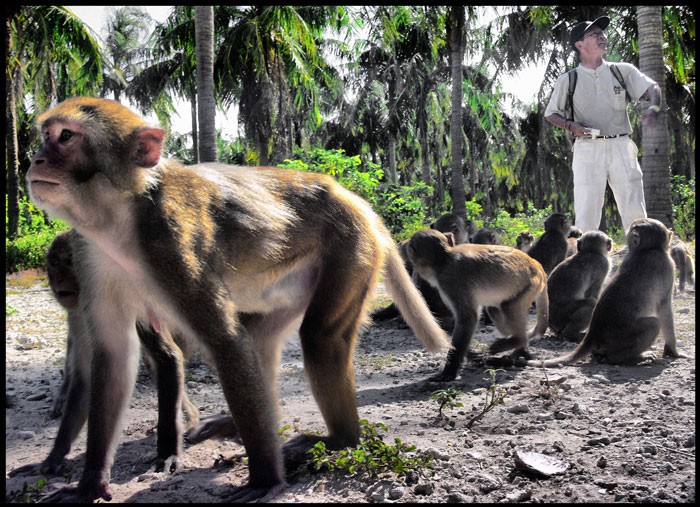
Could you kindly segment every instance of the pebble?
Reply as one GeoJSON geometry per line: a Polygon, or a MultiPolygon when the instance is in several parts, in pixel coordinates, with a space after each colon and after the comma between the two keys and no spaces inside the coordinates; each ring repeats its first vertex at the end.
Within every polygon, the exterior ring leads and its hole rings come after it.
{"type": "Polygon", "coordinates": [[[434,483],[421,483],[423,484],[419,484],[414,487],[414,493],[420,495],[426,495],[424,496],[430,495],[434,492],[435,488],[436,487],[432,484],[434,483]]]}
{"type": "Polygon", "coordinates": [[[516,414],[523,413],[528,413],[530,410],[527,404],[519,404],[508,407],[506,410],[507,412],[516,414]]]}
{"type": "Polygon", "coordinates": [[[48,395],[46,392],[42,392],[44,393],[40,393],[30,396],[29,395],[26,399],[29,401],[37,401],[45,399],[48,395]]]}
{"type": "Polygon", "coordinates": [[[456,492],[448,495],[446,502],[447,503],[470,503],[470,498],[466,495],[462,493],[458,492],[456,492]]]}

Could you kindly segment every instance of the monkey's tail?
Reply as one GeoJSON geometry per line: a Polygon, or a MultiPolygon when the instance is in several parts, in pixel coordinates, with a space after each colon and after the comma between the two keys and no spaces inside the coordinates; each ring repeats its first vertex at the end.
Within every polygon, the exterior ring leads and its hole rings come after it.
{"type": "Polygon", "coordinates": [[[549,311],[549,304],[547,288],[546,284],[545,284],[536,299],[537,320],[535,326],[528,332],[528,339],[538,338],[545,334],[548,327],[549,311]]]}
{"type": "Polygon", "coordinates": [[[544,361],[540,360],[531,360],[527,362],[528,366],[539,366],[552,367],[565,365],[574,363],[575,362],[586,357],[591,351],[594,341],[591,335],[590,328],[581,342],[575,349],[566,355],[544,361]]]}
{"type": "Polygon", "coordinates": [[[392,241],[387,247],[384,278],[386,286],[401,314],[410,327],[429,352],[437,352],[450,347],[450,340],[434,318],[423,298],[411,280],[395,245],[392,241]]]}

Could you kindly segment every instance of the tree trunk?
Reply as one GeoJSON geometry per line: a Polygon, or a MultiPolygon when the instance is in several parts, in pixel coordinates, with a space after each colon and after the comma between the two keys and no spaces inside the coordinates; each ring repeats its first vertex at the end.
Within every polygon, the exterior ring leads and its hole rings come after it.
{"type": "Polygon", "coordinates": [[[390,181],[394,183],[398,183],[398,177],[396,169],[396,160],[395,145],[396,143],[394,134],[390,132],[388,135],[387,149],[388,161],[388,173],[390,181]]]}
{"type": "Polygon", "coordinates": [[[199,133],[199,158],[201,162],[212,162],[217,160],[217,148],[215,123],[216,105],[214,95],[213,64],[214,56],[214,29],[213,6],[199,6],[195,7],[195,29],[197,72],[197,81],[199,133]]]}
{"type": "Polygon", "coordinates": [[[193,143],[192,154],[192,158],[194,165],[199,163],[198,132],[197,117],[197,100],[196,93],[193,93],[191,101],[191,110],[192,132],[192,139],[193,143]]]}
{"type": "MultiPolygon", "coordinates": [[[[639,57],[640,71],[654,79],[661,89],[661,112],[656,115],[655,128],[652,130],[643,125],[642,132],[642,167],[644,178],[644,189],[647,213],[650,218],[656,218],[670,228],[673,220],[670,181],[669,151],[670,145],[665,95],[665,79],[662,42],[662,6],[638,6],[637,13],[639,40],[639,57]]],[[[649,102],[642,101],[642,111],[649,107],[649,102]]]]}
{"type": "MultiPolygon", "coordinates": [[[[6,91],[8,95],[6,105],[6,149],[7,179],[6,183],[7,201],[7,225],[8,235],[11,239],[17,235],[19,227],[19,172],[17,126],[15,91],[15,86],[9,73],[6,73],[6,91]]],[[[12,55],[11,30],[11,19],[8,15],[6,19],[6,57],[12,55]]],[[[21,71],[17,66],[11,76],[17,77],[21,71]]]]}
{"type": "Polygon", "coordinates": [[[450,123],[451,149],[451,171],[453,212],[462,216],[466,216],[466,202],[463,177],[463,167],[462,108],[462,36],[464,17],[464,6],[460,5],[451,7],[450,14],[449,36],[451,43],[451,119],[450,123]]]}

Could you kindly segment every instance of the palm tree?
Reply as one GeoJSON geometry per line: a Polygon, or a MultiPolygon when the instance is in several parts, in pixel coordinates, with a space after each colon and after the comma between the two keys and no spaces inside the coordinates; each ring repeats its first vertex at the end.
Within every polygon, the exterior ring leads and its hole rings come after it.
{"type": "MultiPolygon", "coordinates": [[[[102,62],[101,50],[89,28],[64,7],[48,6],[23,6],[6,13],[6,90],[8,94],[6,105],[7,195],[8,234],[11,238],[17,233],[19,221],[20,163],[19,159],[20,149],[17,138],[18,112],[26,112],[24,97],[31,97],[33,111],[38,112],[46,108],[55,99],[61,100],[70,94],[94,93],[101,82],[102,62]]],[[[28,151],[29,147],[25,146],[23,151],[28,151]]]]}
{"type": "Polygon", "coordinates": [[[195,6],[195,31],[197,62],[197,84],[199,139],[199,159],[203,162],[217,161],[217,148],[215,122],[216,109],[216,102],[214,96],[214,19],[212,6],[195,6]]]}
{"type": "MultiPolygon", "coordinates": [[[[658,219],[668,227],[672,226],[673,213],[670,186],[669,144],[668,122],[666,110],[662,26],[662,6],[639,6],[637,10],[639,37],[639,67],[641,71],[656,81],[661,90],[661,112],[657,114],[655,128],[651,129],[644,125],[642,129],[642,168],[644,175],[644,189],[647,213],[650,217],[658,219]]],[[[649,106],[649,102],[642,102],[642,110],[649,106]]]]}
{"type": "Polygon", "coordinates": [[[450,114],[451,158],[452,193],[453,213],[466,217],[466,201],[463,177],[463,143],[462,120],[462,43],[464,20],[464,6],[458,5],[450,8],[449,32],[451,55],[451,110],[450,114]]]}
{"type": "Polygon", "coordinates": [[[145,56],[143,40],[148,32],[152,17],[142,8],[131,6],[127,6],[118,9],[110,8],[106,23],[107,29],[107,36],[105,42],[105,52],[108,58],[108,71],[103,80],[103,93],[112,92],[115,100],[119,102],[122,94],[128,87],[133,78],[140,73],[140,64],[145,56]]]}

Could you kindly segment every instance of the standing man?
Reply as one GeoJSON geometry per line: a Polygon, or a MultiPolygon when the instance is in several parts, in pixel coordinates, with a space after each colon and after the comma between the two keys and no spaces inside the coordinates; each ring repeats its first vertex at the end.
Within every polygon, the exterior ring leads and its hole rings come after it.
{"type": "Polygon", "coordinates": [[[571,32],[570,42],[574,50],[580,53],[580,64],[576,69],[559,76],[544,116],[553,125],[567,130],[576,137],[573,149],[573,164],[575,222],[584,232],[599,228],[604,200],[606,182],[610,184],[625,230],[635,218],[646,217],[641,168],[638,161],[638,148],[629,135],[632,131],[627,112],[627,99],[637,102],[641,99],[650,100],[652,105],[643,113],[643,120],[650,128],[654,127],[656,116],[660,110],[660,89],[654,81],[629,63],[611,63],[602,59],[607,47],[607,38],[604,31],[611,21],[606,15],[591,21],[584,21],[575,25],[571,32]],[[576,80],[573,96],[573,111],[567,106],[571,78],[576,80]]]}

